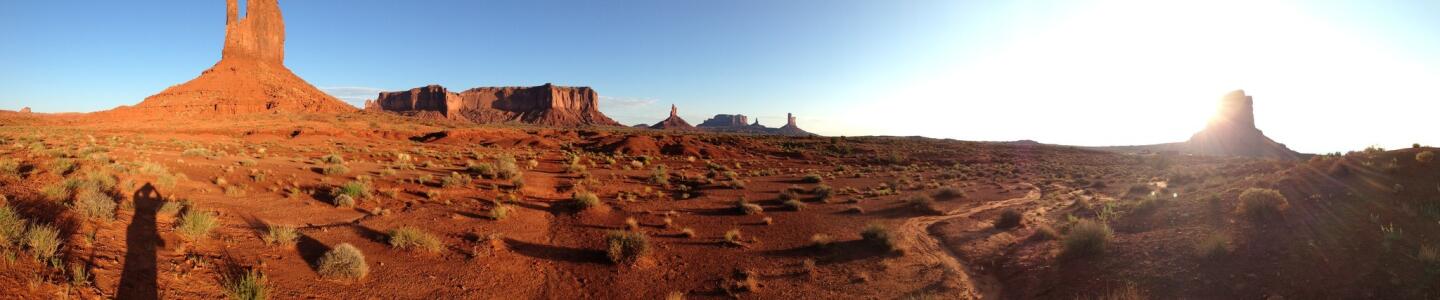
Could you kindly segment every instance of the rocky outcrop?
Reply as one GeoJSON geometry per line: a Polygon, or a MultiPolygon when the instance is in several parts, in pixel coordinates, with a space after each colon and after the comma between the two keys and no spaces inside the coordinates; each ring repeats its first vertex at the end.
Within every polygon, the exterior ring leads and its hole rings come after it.
{"type": "Polygon", "coordinates": [[[749,125],[748,116],[738,114],[734,115],[722,114],[718,114],[696,126],[702,128],[743,127],[749,125]]]}
{"type": "Polygon", "coordinates": [[[371,105],[380,110],[409,115],[431,115],[448,119],[482,123],[502,123],[511,122],[563,127],[592,125],[615,126],[621,125],[599,111],[598,96],[593,89],[586,87],[563,87],[547,84],[536,87],[487,87],[475,88],[458,93],[451,92],[442,86],[434,85],[398,92],[381,92],[371,105]]]}
{"type": "Polygon", "coordinates": [[[652,129],[671,130],[683,130],[687,131],[692,130],[696,130],[696,128],[678,116],[678,111],[676,106],[672,104],[672,106],[669,117],[662,121],[651,126],[652,129]]]}
{"type": "Polygon", "coordinates": [[[1195,134],[1186,142],[1179,144],[1179,151],[1196,154],[1218,156],[1235,156],[1280,159],[1298,159],[1300,154],[1272,140],[1256,127],[1253,109],[1254,102],[1252,97],[1245,94],[1243,90],[1236,90],[1225,95],[1221,100],[1217,112],[1205,129],[1195,134]]]}
{"type": "Polygon", "coordinates": [[[29,114],[27,113],[32,113],[32,111],[30,107],[24,107],[18,112],[23,113],[29,114]]]}
{"type": "Polygon", "coordinates": [[[170,118],[180,116],[250,114],[262,113],[334,113],[354,111],[355,108],[319,90],[294,74],[284,66],[285,27],[277,0],[248,0],[246,15],[240,17],[238,0],[227,0],[226,35],[220,61],[191,81],[171,87],[147,98],[135,106],[118,108],[107,113],[140,118],[170,118]]]}

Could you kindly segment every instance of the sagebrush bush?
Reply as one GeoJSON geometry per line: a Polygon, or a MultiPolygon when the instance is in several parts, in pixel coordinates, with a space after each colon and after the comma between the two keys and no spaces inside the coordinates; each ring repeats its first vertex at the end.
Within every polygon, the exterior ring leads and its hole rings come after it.
{"type": "Polygon", "coordinates": [[[1239,196],[1240,206],[1240,211],[1255,221],[1264,221],[1282,216],[1283,212],[1288,209],[1288,201],[1285,196],[1278,191],[1272,189],[1250,188],[1245,191],[1239,196]]]}
{"type": "Polygon", "coordinates": [[[25,234],[25,245],[30,248],[33,256],[41,261],[45,261],[54,256],[58,250],[62,242],[60,238],[58,229],[49,225],[43,224],[31,224],[25,234]]]}
{"type": "Polygon", "coordinates": [[[368,266],[365,261],[365,258],[362,252],[349,243],[342,243],[329,251],[322,256],[318,262],[317,271],[322,277],[333,279],[359,279],[365,277],[368,273],[368,266]]]}
{"type": "Polygon", "coordinates": [[[607,254],[611,261],[617,264],[630,264],[648,255],[650,248],[648,237],[642,233],[633,231],[611,231],[606,234],[606,239],[608,246],[607,254]]]}
{"type": "Polygon", "coordinates": [[[438,238],[418,228],[410,226],[406,226],[395,229],[388,232],[389,238],[389,243],[392,247],[405,250],[421,250],[433,253],[439,252],[443,246],[438,238]]]}
{"type": "Polygon", "coordinates": [[[354,207],[356,203],[355,199],[348,195],[340,194],[334,198],[334,204],[338,207],[345,208],[349,208],[354,207]]]}
{"type": "Polygon", "coordinates": [[[804,183],[819,183],[823,182],[823,178],[821,175],[817,174],[807,174],[800,180],[804,183]]]}
{"type": "Polygon", "coordinates": [[[998,229],[1010,229],[1019,226],[1022,222],[1022,214],[1016,210],[1007,208],[1001,212],[993,226],[998,229]]]}
{"type": "Polygon", "coordinates": [[[1107,224],[1089,219],[1085,219],[1079,221],[1073,225],[1069,232],[1063,238],[1063,243],[1062,254],[1068,257],[1083,257],[1103,253],[1113,233],[1107,224]]]}
{"type": "Polygon", "coordinates": [[[898,250],[898,245],[889,229],[881,224],[875,223],[871,223],[864,228],[861,233],[862,240],[868,244],[889,251],[893,251],[898,250]]]}
{"type": "Polygon", "coordinates": [[[213,229],[219,225],[215,216],[212,212],[200,211],[192,208],[182,215],[176,226],[176,232],[191,241],[197,241],[205,239],[213,229]]]}
{"type": "Polygon", "coordinates": [[[784,207],[790,210],[795,211],[799,211],[803,210],[806,204],[798,200],[788,200],[783,203],[784,207]]]}

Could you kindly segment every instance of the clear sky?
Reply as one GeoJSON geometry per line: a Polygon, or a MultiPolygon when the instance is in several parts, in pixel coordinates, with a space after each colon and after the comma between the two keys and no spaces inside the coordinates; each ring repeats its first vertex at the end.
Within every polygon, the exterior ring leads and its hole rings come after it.
{"type": "MultiPolygon", "coordinates": [[[[744,113],[772,126],[782,125],[787,111],[797,114],[801,127],[825,135],[918,135],[969,140],[1030,140],[1073,145],[1128,145],[1181,141],[1203,126],[1221,94],[1243,88],[1256,98],[1257,125],[1271,137],[1304,153],[1350,150],[1376,144],[1391,148],[1440,141],[1440,1],[1226,1],[977,1],[943,0],[862,1],[832,0],[640,1],[280,0],[288,27],[287,65],[302,78],[354,104],[379,92],[441,83],[455,91],[477,86],[558,84],[595,87],[602,96],[601,110],[624,124],[652,123],[664,118],[672,102],[692,124],[718,113],[744,113]]],[[[0,1],[0,110],[29,106],[38,112],[95,111],[134,103],[167,87],[192,79],[219,59],[223,36],[224,0],[113,1],[0,1]]]]}

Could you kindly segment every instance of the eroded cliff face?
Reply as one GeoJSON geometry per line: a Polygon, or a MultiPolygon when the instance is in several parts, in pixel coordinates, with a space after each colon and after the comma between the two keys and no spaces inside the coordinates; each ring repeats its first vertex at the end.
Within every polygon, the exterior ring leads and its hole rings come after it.
{"type": "Polygon", "coordinates": [[[725,114],[718,114],[696,126],[701,128],[710,127],[743,127],[749,124],[748,117],[740,114],[733,115],[725,114]]]}
{"type": "Polygon", "coordinates": [[[1181,144],[1181,151],[1196,154],[1219,156],[1237,156],[1282,159],[1299,159],[1299,154],[1283,145],[1272,140],[1256,127],[1253,109],[1254,99],[1246,94],[1241,89],[1227,94],[1221,99],[1217,112],[1205,129],[1193,135],[1189,141],[1181,144]]]}
{"type": "Polygon", "coordinates": [[[334,113],[354,111],[355,108],[321,91],[294,74],[284,66],[285,27],[277,0],[249,0],[245,17],[239,17],[239,0],[227,0],[225,38],[220,61],[191,81],[168,88],[132,107],[121,107],[101,114],[143,119],[150,118],[166,118],[205,115],[224,115],[270,113],[334,113]]]}
{"type": "Polygon", "coordinates": [[[621,126],[599,111],[598,95],[593,89],[586,87],[563,87],[547,84],[535,87],[488,87],[474,88],[458,93],[451,92],[442,86],[434,85],[398,92],[383,92],[373,101],[380,110],[410,115],[420,115],[426,113],[435,113],[447,119],[462,120],[478,123],[498,123],[513,122],[552,126],[583,126],[588,125],[621,126]]]}

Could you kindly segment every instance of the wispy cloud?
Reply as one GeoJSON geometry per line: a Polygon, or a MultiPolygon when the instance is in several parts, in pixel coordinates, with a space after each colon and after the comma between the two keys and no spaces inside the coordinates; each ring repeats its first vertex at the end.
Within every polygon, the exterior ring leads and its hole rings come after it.
{"type": "Polygon", "coordinates": [[[365,100],[373,99],[381,92],[386,91],[382,89],[367,87],[321,87],[320,89],[329,94],[344,101],[360,106],[364,103],[365,100]]]}
{"type": "Polygon", "coordinates": [[[658,102],[656,99],[640,98],[622,97],[600,96],[601,104],[604,105],[619,108],[638,108],[652,105],[658,102]]]}

